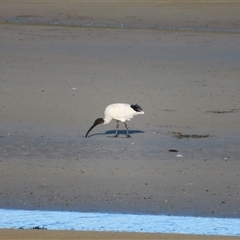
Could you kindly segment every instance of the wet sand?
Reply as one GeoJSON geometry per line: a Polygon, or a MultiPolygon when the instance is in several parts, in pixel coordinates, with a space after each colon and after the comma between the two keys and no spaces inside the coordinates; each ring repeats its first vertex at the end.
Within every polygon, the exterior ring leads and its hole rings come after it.
{"type": "Polygon", "coordinates": [[[1,208],[62,210],[181,215],[222,217],[240,217],[239,198],[240,187],[239,138],[240,101],[239,64],[240,56],[239,33],[236,29],[240,4],[234,3],[156,3],[72,3],[26,3],[16,4],[7,2],[1,2],[0,17],[1,60],[0,103],[0,144],[1,208]],[[145,115],[135,117],[129,124],[131,139],[125,139],[124,132],[116,139],[107,137],[114,134],[115,122],[96,127],[87,139],[82,137],[95,119],[102,116],[106,106],[114,102],[138,103],[145,110],[145,115]],[[183,31],[178,29],[190,28],[195,31],[183,31]],[[67,25],[80,25],[83,27],[68,27],[67,25]],[[181,132],[181,139],[176,138],[181,132]]]}

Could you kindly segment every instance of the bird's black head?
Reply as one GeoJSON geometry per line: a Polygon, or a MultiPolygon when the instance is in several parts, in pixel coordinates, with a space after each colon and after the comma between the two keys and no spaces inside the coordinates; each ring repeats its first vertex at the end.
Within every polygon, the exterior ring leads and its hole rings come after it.
{"type": "Polygon", "coordinates": [[[96,126],[96,125],[104,123],[104,119],[103,118],[99,118],[95,120],[93,125],[96,126]]]}

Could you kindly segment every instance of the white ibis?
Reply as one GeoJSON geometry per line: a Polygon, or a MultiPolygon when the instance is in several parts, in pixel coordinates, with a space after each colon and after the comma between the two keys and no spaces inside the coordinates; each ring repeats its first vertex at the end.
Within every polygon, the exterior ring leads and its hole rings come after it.
{"type": "Polygon", "coordinates": [[[126,120],[131,121],[129,120],[135,116],[135,115],[144,114],[143,109],[137,104],[133,105],[124,103],[116,103],[114,104],[110,104],[110,105],[106,107],[104,114],[104,118],[97,118],[94,122],[93,124],[87,132],[84,137],[88,137],[89,132],[97,125],[100,124],[108,124],[111,120],[115,120],[117,121],[116,130],[114,137],[118,137],[119,121],[123,122],[127,131],[127,137],[131,137],[129,134],[128,128],[126,122],[126,120]]]}

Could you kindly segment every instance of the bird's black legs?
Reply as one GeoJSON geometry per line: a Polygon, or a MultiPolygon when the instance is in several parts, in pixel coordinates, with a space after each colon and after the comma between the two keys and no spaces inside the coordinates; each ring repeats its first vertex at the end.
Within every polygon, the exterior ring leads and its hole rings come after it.
{"type": "Polygon", "coordinates": [[[125,127],[127,131],[127,135],[126,133],[127,137],[128,138],[132,137],[130,136],[128,128],[126,122],[124,122],[125,127]]]}
{"type": "Polygon", "coordinates": [[[114,137],[118,137],[118,133],[119,125],[119,121],[117,121],[116,129],[116,133],[115,133],[114,137]]]}
{"type": "MultiPolygon", "coordinates": [[[[113,136],[114,138],[118,137],[119,123],[118,119],[116,122],[117,122],[115,135],[113,136]]],[[[127,134],[127,138],[128,138],[132,137],[130,136],[128,128],[126,123],[124,121],[124,124],[127,132],[126,136],[127,134]]]]}

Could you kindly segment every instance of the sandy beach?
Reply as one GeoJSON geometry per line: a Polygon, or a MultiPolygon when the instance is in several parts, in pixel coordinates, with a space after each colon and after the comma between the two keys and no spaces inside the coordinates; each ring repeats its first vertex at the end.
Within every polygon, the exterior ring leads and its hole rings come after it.
{"type": "MultiPolygon", "coordinates": [[[[75,2],[0,1],[0,68],[1,72],[0,87],[0,173],[1,180],[0,208],[18,209],[61,210],[88,212],[109,212],[223,217],[240,218],[240,164],[239,160],[240,122],[240,85],[239,78],[240,46],[239,19],[240,3],[187,1],[127,2],[122,1],[102,2],[75,2]],[[82,138],[97,117],[103,117],[105,106],[115,102],[138,103],[144,110],[145,114],[134,118],[128,124],[132,138],[125,138],[124,124],[120,124],[120,138],[109,138],[115,131],[115,122],[97,126],[91,133],[89,138],[82,138]]],[[[210,236],[195,236],[155,234],[114,233],[20,230],[0,230],[0,239],[40,238],[45,239],[109,238],[168,239],[215,239],[210,236]]]]}

